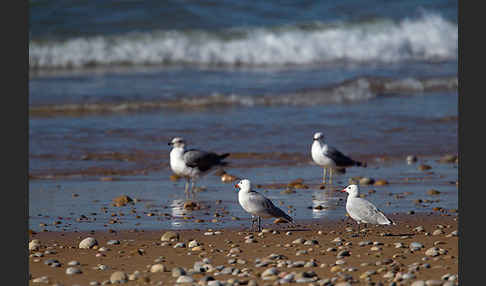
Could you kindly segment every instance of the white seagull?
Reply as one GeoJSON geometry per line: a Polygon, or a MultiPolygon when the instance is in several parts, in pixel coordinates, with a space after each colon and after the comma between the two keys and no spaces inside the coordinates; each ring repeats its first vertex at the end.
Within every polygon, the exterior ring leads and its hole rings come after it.
{"type": "Polygon", "coordinates": [[[313,137],[313,143],[311,148],[311,152],[312,158],[315,163],[323,168],[323,183],[326,183],[326,172],[328,168],[330,171],[329,180],[332,185],[332,179],[333,169],[342,170],[347,167],[356,166],[366,167],[366,163],[359,162],[352,159],[343,154],[335,148],[324,143],[324,135],[320,132],[316,132],[313,137]]]}
{"type": "Polygon", "coordinates": [[[189,196],[189,181],[193,182],[190,190],[194,197],[194,186],[196,180],[210,172],[213,168],[227,165],[227,163],[222,160],[230,155],[227,153],[220,155],[212,152],[208,152],[194,149],[185,150],[185,142],[183,138],[179,137],[174,137],[168,144],[173,147],[170,153],[170,169],[177,175],[186,178],[185,193],[188,198],[189,196]]]}
{"type": "Polygon", "coordinates": [[[262,231],[261,230],[261,218],[269,218],[273,217],[278,218],[282,218],[286,220],[290,223],[293,223],[293,219],[283,211],[279,208],[274,205],[271,200],[270,200],[261,194],[251,189],[251,183],[249,179],[244,179],[238,182],[235,186],[238,193],[238,199],[239,203],[245,211],[251,214],[251,225],[250,230],[252,232],[255,221],[255,216],[258,224],[258,232],[262,231]]]}
{"type": "Polygon", "coordinates": [[[346,205],[346,210],[350,217],[358,223],[358,232],[360,223],[369,224],[367,223],[378,225],[395,225],[395,223],[388,218],[370,202],[364,199],[359,197],[359,187],[353,184],[348,186],[340,192],[347,192],[348,194],[346,205]]]}

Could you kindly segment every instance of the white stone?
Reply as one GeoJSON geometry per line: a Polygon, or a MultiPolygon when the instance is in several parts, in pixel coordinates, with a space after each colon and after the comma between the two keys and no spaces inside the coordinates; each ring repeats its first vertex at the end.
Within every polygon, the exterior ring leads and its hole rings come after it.
{"type": "Polygon", "coordinates": [[[92,237],[88,237],[84,239],[79,243],[79,248],[85,249],[89,249],[98,244],[97,240],[94,238],[92,237]]]}

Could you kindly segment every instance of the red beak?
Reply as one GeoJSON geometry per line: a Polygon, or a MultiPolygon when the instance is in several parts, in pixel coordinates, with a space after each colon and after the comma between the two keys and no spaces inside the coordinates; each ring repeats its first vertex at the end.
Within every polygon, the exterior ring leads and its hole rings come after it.
{"type": "Polygon", "coordinates": [[[344,189],[342,190],[340,191],[342,192],[346,192],[346,190],[344,189]]]}
{"type": "Polygon", "coordinates": [[[235,188],[239,189],[238,183],[237,185],[236,183],[235,188]]]}

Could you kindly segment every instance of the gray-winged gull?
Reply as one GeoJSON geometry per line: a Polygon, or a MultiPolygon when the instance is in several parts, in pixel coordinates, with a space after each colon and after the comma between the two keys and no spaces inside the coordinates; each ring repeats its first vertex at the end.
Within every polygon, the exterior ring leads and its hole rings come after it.
{"type": "Polygon", "coordinates": [[[367,223],[378,225],[390,225],[395,223],[388,218],[370,202],[364,199],[359,197],[359,188],[356,184],[351,184],[340,192],[347,192],[348,194],[346,205],[346,210],[350,217],[357,222],[358,226],[358,231],[360,223],[369,224],[367,223]]]}
{"type": "Polygon", "coordinates": [[[210,172],[213,168],[227,165],[227,162],[222,161],[230,154],[226,153],[220,155],[212,152],[208,152],[195,149],[185,150],[185,142],[183,138],[179,137],[174,137],[168,144],[172,146],[172,149],[170,153],[170,166],[172,171],[177,175],[186,178],[185,192],[186,196],[189,196],[189,183],[192,182],[190,190],[194,196],[194,188],[196,180],[210,172]]]}
{"type": "Polygon", "coordinates": [[[255,220],[255,216],[258,226],[258,231],[261,232],[261,218],[282,218],[286,220],[290,223],[293,223],[293,219],[283,211],[272,203],[272,201],[256,191],[252,190],[250,180],[244,179],[237,184],[235,186],[238,192],[238,199],[239,203],[245,211],[251,214],[251,224],[250,231],[252,231],[254,226],[255,220]]]}
{"type": "Polygon", "coordinates": [[[313,137],[313,143],[311,149],[311,153],[313,161],[324,169],[323,174],[323,183],[326,183],[326,172],[329,168],[329,181],[332,185],[332,179],[333,169],[343,170],[347,167],[356,166],[366,167],[366,163],[359,162],[352,159],[345,155],[335,148],[324,143],[324,135],[320,132],[316,132],[313,137]]]}

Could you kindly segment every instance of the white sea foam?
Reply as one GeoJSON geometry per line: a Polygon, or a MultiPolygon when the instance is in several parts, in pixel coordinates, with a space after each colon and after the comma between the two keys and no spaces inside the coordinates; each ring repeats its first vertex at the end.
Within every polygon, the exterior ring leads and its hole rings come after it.
{"type": "Polygon", "coordinates": [[[407,19],[397,22],[386,20],[364,23],[344,23],[336,25],[317,24],[309,30],[297,27],[256,28],[239,31],[230,30],[213,32],[207,31],[158,31],[147,33],[135,33],[113,36],[104,36],[85,38],[74,38],[62,41],[31,41],[29,47],[29,58],[30,68],[60,68],[114,65],[152,65],[179,64],[244,66],[267,65],[291,65],[325,63],[342,61],[355,62],[394,62],[408,60],[457,60],[458,46],[458,27],[456,23],[449,22],[439,15],[427,13],[416,19],[407,19]]]}

